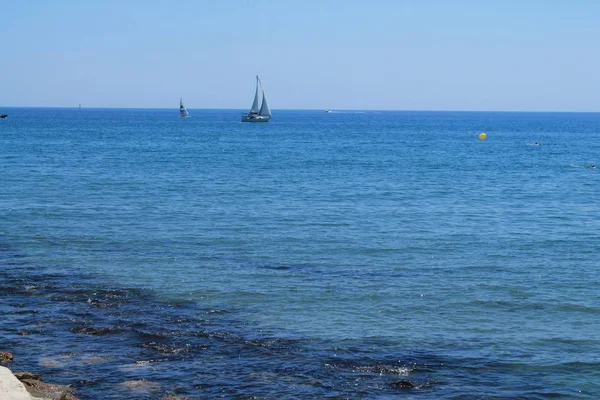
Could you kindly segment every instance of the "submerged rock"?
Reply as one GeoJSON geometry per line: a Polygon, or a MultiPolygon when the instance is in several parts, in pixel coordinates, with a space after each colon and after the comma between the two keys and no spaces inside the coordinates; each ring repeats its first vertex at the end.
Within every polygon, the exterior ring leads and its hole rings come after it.
{"type": "Polygon", "coordinates": [[[404,380],[400,380],[393,382],[389,383],[389,387],[390,386],[394,388],[409,389],[415,388],[415,386],[412,382],[402,379],[404,380]]]}
{"type": "Polygon", "coordinates": [[[143,379],[141,380],[137,380],[127,381],[120,384],[121,386],[138,391],[155,391],[160,389],[160,384],[156,382],[148,381],[143,379]]]}
{"type": "Polygon", "coordinates": [[[184,397],[170,396],[171,395],[161,398],[161,400],[199,400],[198,398],[184,397]]]}
{"type": "Polygon", "coordinates": [[[65,365],[63,361],[59,361],[56,357],[44,357],[39,359],[39,365],[48,368],[61,368],[65,365]]]}
{"type": "Polygon", "coordinates": [[[116,333],[117,329],[113,327],[102,327],[98,328],[92,327],[80,327],[76,328],[73,328],[71,331],[74,333],[79,333],[89,335],[99,336],[109,334],[116,333]]]}

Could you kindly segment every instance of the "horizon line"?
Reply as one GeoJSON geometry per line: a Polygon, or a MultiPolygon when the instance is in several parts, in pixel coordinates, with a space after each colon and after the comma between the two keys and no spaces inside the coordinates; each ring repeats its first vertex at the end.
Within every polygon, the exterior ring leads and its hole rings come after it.
{"type": "MultiPolygon", "coordinates": [[[[272,110],[289,111],[342,111],[385,112],[471,112],[475,113],[479,112],[484,113],[600,113],[600,111],[547,110],[483,110],[449,109],[345,109],[339,108],[335,109],[331,108],[272,108],[272,110]]],[[[100,106],[84,106],[80,107],[79,104],[72,106],[0,106],[0,108],[27,109],[81,109],[93,109],[100,110],[104,109],[123,110],[162,110],[179,109],[176,107],[122,107],[100,106]]],[[[195,108],[185,107],[189,110],[220,111],[247,111],[247,108],[195,108]]]]}

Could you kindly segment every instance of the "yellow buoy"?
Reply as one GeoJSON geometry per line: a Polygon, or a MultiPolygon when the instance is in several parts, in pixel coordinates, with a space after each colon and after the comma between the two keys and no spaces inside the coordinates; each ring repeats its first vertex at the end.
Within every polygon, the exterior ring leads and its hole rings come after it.
{"type": "Polygon", "coordinates": [[[487,136],[486,133],[480,133],[478,137],[480,141],[481,140],[485,140],[487,136]]]}

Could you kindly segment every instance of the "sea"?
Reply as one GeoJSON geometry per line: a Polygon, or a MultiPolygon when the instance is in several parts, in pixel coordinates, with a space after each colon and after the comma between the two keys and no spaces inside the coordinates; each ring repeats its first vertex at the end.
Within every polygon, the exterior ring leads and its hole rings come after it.
{"type": "Polygon", "coordinates": [[[371,111],[275,110],[269,123],[240,123],[241,110],[190,110],[191,118],[179,119],[177,109],[4,108],[9,117],[0,122],[0,350],[14,353],[11,370],[41,373],[45,382],[72,386],[82,399],[279,399],[600,399],[600,113],[371,111]]]}

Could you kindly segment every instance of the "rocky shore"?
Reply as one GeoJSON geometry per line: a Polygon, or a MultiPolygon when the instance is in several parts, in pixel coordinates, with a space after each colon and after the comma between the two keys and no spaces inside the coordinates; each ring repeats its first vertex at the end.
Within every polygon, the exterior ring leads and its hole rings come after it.
{"type": "MultiPolygon", "coordinates": [[[[13,372],[4,365],[9,364],[13,359],[13,355],[8,352],[0,352],[0,400],[80,400],[76,395],[75,389],[70,386],[50,384],[43,382],[40,374],[25,372],[13,372]]],[[[145,381],[131,381],[123,383],[125,386],[134,387],[142,387],[152,383],[145,381]]],[[[161,398],[163,400],[194,400],[190,398],[169,396],[161,398]]]]}
{"type": "Polygon", "coordinates": [[[25,372],[18,372],[14,373],[8,368],[2,365],[8,363],[13,360],[13,355],[8,352],[0,352],[0,400],[80,400],[75,395],[75,390],[68,386],[49,384],[42,381],[40,374],[25,372]]]}

